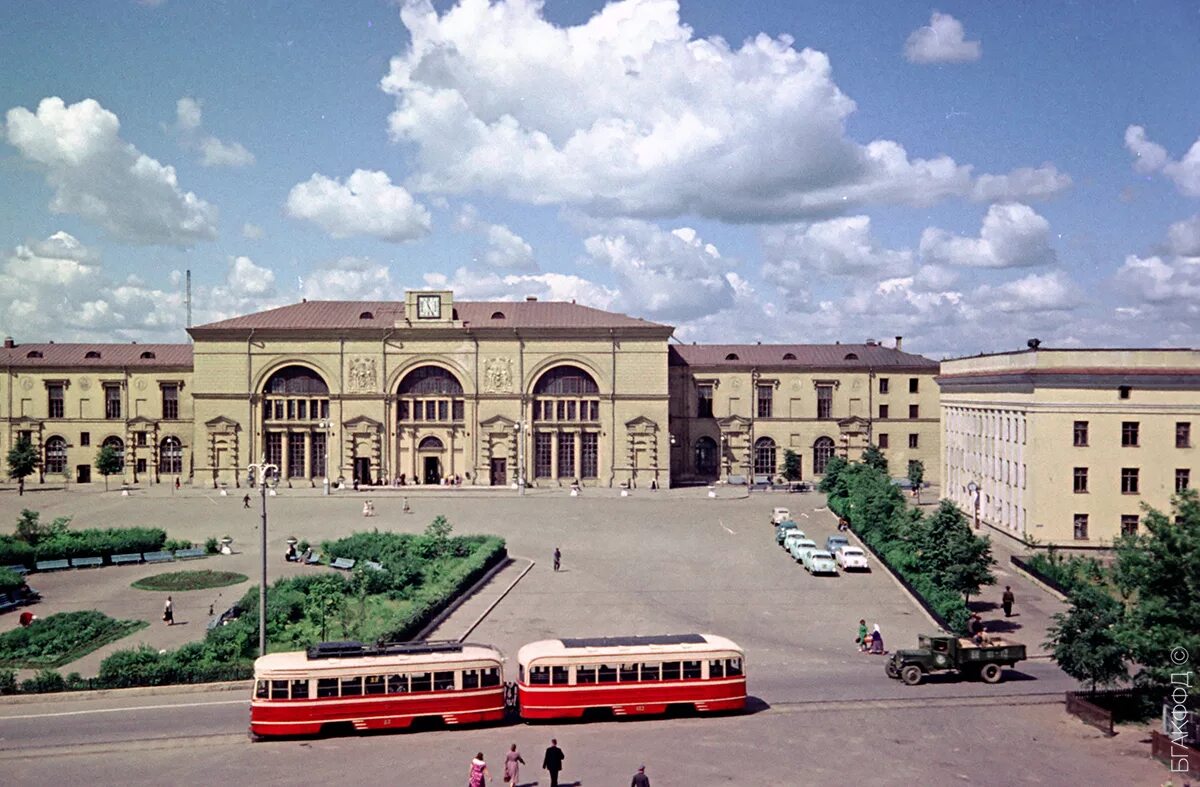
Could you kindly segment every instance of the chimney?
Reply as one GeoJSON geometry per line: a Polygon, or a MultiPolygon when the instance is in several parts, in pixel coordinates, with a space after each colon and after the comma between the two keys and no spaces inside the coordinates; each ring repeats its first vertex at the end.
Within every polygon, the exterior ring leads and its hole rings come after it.
{"type": "Polygon", "coordinates": [[[15,343],[13,337],[9,336],[4,338],[4,343],[3,345],[5,349],[11,349],[15,347],[15,343]]]}
{"type": "Polygon", "coordinates": [[[895,336],[895,348],[898,352],[902,350],[902,342],[903,336],[895,336]]]}
{"type": "Polygon", "coordinates": [[[535,302],[538,300],[537,296],[530,295],[526,297],[525,301],[530,302],[535,302]]]}

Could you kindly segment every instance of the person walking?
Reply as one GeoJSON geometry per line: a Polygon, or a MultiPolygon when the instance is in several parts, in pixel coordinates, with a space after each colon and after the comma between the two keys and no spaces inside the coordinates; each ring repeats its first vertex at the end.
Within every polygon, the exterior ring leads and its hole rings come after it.
{"type": "Polygon", "coordinates": [[[171,597],[169,594],[164,605],[163,620],[169,627],[174,624],[173,616],[173,602],[171,597]]]}
{"type": "Polygon", "coordinates": [[[650,780],[645,774],[645,765],[640,765],[631,782],[631,787],[650,787],[650,780]]]}
{"type": "Polygon", "coordinates": [[[243,498],[243,509],[250,509],[250,495],[247,493],[243,498]]]}
{"type": "Polygon", "coordinates": [[[562,750],[558,747],[556,739],[551,739],[551,746],[546,749],[544,756],[542,768],[548,771],[550,775],[550,787],[558,787],[558,778],[565,756],[562,750]]]}
{"type": "Polygon", "coordinates": [[[553,555],[553,569],[555,572],[559,572],[561,563],[561,553],[560,549],[556,545],[553,555]]]}
{"type": "Polygon", "coordinates": [[[491,777],[490,771],[488,770],[487,765],[482,752],[479,752],[472,761],[470,766],[468,787],[486,787],[486,780],[491,777]]]}
{"type": "Polygon", "coordinates": [[[505,758],[504,773],[503,778],[505,783],[511,783],[515,787],[519,781],[519,769],[525,762],[517,750],[517,746],[514,742],[505,758]]]}
{"type": "Polygon", "coordinates": [[[869,647],[869,630],[865,621],[865,619],[860,619],[858,627],[857,637],[855,641],[858,643],[860,652],[866,652],[869,647]]]}
{"type": "Polygon", "coordinates": [[[1015,596],[1012,591],[1010,586],[1006,585],[1002,597],[1002,607],[1006,618],[1012,616],[1012,611],[1015,601],[1015,596]]]}
{"type": "Polygon", "coordinates": [[[883,645],[883,640],[879,624],[875,624],[870,636],[871,642],[871,653],[877,655],[881,655],[885,653],[883,645]]]}

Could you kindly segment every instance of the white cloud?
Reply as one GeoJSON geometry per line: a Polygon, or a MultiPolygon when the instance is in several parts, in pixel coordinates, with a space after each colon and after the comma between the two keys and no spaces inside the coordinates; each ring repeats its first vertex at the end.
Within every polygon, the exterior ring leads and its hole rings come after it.
{"type": "Polygon", "coordinates": [[[493,271],[475,271],[459,267],[451,277],[440,273],[428,273],[423,276],[424,285],[429,288],[453,290],[456,298],[463,300],[488,300],[519,301],[531,295],[546,301],[573,301],[599,309],[610,309],[616,300],[617,292],[578,276],[557,273],[517,274],[502,275],[493,271]]]}
{"type": "Polygon", "coordinates": [[[1162,305],[1182,305],[1193,315],[1200,314],[1200,258],[1177,257],[1169,260],[1158,256],[1143,258],[1134,255],[1129,255],[1115,277],[1123,295],[1134,297],[1149,304],[1162,305]]]}
{"type": "Polygon", "coordinates": [[[473,206],[467,204],[460,212],[455,225],[461,230],[478,234],[485,240],[486,246],[478,253],[483,261],[491,268],[518,271],[533,271],[538,269],[532,247],[528,242],[504,225],[489,223],[478,218],[477,212],[473,206]]]}
{"type": "Polygon", "coordinates": [[[260,239],[265,235],[263,228],[250,222],[243,223],[241,233],[244,238],[255,240],[260,239]]]}
{"type": "Polygon", "coordinates": [[[980,202],[1005,202],[1023,199],[1044,199],[1057,195],[1071,186],[1072,180],[1067,174],[1061,173],[1052,164],[1045,164],[1037,168],[1019,168],[1005,175],[982,174],[976,180],[970,196],[972,200],[980,202]]]}
{"type": "Polygon", "coordinates": [[[1054,263],[1057,256],[1049,244],[1050,232],[1049,222],[1026,205],[1015,203],[991,205],[983,221],[979,239],[956,236],[938,228],[927,228],[922,234],[919,251],[926,261],[937,264],[998,268],[1026,267],[1054,263]]]}
{"type": "Polygon", "coordinates": [[[1015,314],[1072,310],[1083,303],[1076,286],[1061,270],[1045,274],[1033,274],[995,286],[983,284],[975,294],[975,300],[988,309],[1007,314],[1015,314]]]}
{"type": "Polygon", "coordinates": [[[1143,126],[1131,125],[1125,130],[1125,146],[1136,158],[1134,164],[1135,170],[1141,173],[1148,173],[1160,171],[1174,182],[1179,192],[1187,196],[1200,197],[1200,138],[1195,142],[1180,160],[1172,160],[1164,147],[1148,139],[1143,126]]]}
{"type": "Polygon", "coordinates": [[[1185,257],[1200,257],[1200,213],[1189,218],[1172,224],[1168,229],[1167,244],[1168,251],[1172,254],[1185,257]]]}
{"type": "Polygon", "coordinates": [[[290,216],[311,221],[334,237],[364,235],[399,243],[428,234],[432,220],[427,209],[415,201],[404,187],[393,185],[387,173],[376,171],[356,170],[344,183],[316,173],[307,181],[294,186],[288,196],[286,207],[290,216]]]}
{"type": "Polygon", "coordinates": [[[119,118],[91,98],[66,107],[61,98],[53,97],[42,99],[35,114],[20,106],[7,111],[7,139],[28,160],[43,168],[48,183],[54,190],[50,211],[78,215],[101,226],[116,238],[133,243],[187,245],[216,237],[216,209],[192,193],[179,189],[174,168],[159,163],[119,137],[119,118]]]}
{"type": "Polygon", "coordinates": [[[199,150],[201,154],[201,165],[208,167],[243,167],[255,163],[255,156],[238,142],[224,142],[214,136],[202,132],[202,113],[201,102],[191,97],[184,97],[177,100],[176,113],[176,121],[172,129],[178,137],[180,144],[186,148],[199,150]]]}
{"type": "MultiPolygon", "coordinates": [[[[409,0],[400,13],[412,40],[406,52],[394,58],[380,86],[397,100],[388,125],[394,140],[413,144],[417,169],[410,184],[419,191],[449,193],[485,192],[531,203],[574,205],[596,215],[674,216],[696,214],[740,223],[840,214],[867,203],[929,204],[948,196],[971,197],[975,188],[971,168],[944,156],[912,159],[900,143],[880,139],[864,145],[847,138],[844,125],[856,106],[833,82],[828,56],[812,49],[795,50],[791,38],[759,35],[734,48],[720,38],[698,38],[680,20],[677,0],[626,0],[610,3],[581,26],[559,27],[543,19],[542,4],[525,0],[463,0],[440,16],[428,0],[409,0]]],[[[1017,190],[1020,178],[1014,175],[1006,193],[1017,190]]],[[[1042,177],[1035,188],[1048,188],[1042,177]]]]}
{"type": "Polygon", "coordinates": [[[216,166],[238,167],[247,166],[254,163],[255,157],[243,146],[238,142],[226,143],[214,137],[208,136],[199,141],[202,165],[211,167],[216,166]]]}
{"type": "Polygon", "coordinates": [[[387,300],[397,297],[396,288],[392,285],[389,267],[364,258],[345,257],[313,269],[304,277],[302,292],[305,297],[316,300],[387,300]]]}
{"type": "Polygon", "coordinates": [[[965,40],[963,24],[950,15],[934,11],[929,24],[914,31],[907,39],[904,51],[905,58],[910,62],[921,64],[974,62],[981,58],[981,42],[965,40]]]}

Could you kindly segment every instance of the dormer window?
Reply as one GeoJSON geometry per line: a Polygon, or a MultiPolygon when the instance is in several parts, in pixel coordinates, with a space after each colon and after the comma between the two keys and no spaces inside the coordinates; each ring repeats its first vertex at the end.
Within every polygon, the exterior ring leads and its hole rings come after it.
{"type": "Polygon", "coordinates": [[[101,359],[101,352],[92,350],[85,353],[85,359],[101,359]]]}
{"type": "Polygon", "coordinates": [[[789,352],[783,355],[782,359],[786,361],[787,360],[796,360],[796,354],[789,352]]]}
{"type": "Polygon", "coordinates": [[[145,360],[156,359],[156,354],[152,351],[145,351],[140,354],[140,358],[145,360]]]}
{"type": "Polygon", "coordinates": [[[735,361],[740,360],[738,354],[734,353],[728,353],[725,357],[725,361],[735,361]]]}
{"type": "Polygon", "coordinates": [[[365,312],[360,313],[359,318],[361,320],[373,320],[374,316],[372,312],[368,311],[363,311],[365,312]]]}
{"type": "Polygon", "coordinates": [[[30,359],[40,359],[44,357],[42,351],[32,350],[28,352],[26,357],[30,359]]]}
{"type": "Polygon", "coordinates": [[[855,361],[859,359],[858,355],[852,352],[848,353],[844,356],[844,360],[849,361],[855,361]]]}
{"type": "Polygon", "coordinates": [[[492,312],[491,319],[496,320],[502,320],[506,319],[506,315],[500,311],[492,312]]]}

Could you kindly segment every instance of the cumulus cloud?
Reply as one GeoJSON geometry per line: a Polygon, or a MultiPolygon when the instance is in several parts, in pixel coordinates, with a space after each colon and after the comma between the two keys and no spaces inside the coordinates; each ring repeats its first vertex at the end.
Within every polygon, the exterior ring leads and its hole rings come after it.
{"type": "Polygon", "coordinates": [[[198,150],[201,155],[201,165],[209,167],[242,167],[252,165],[255,161],[254,155],[238,142],[224,142],[214,136],[203,132],[201,102],[191,97],[182,97],[176,103],[176,121],[172,129],[176,134],[181,144],[186,148],[198,150]]]}
{"type": "Polygon", "coordinates": [[[302,292],[305,298],[317,300],[387,300],[396,298],[397,292],[391,281],[389,266],[364,258],[344,257],[335,261],[319,266],[308,273],[303,280],[302,292]]]}
{"type": "MultiPolygon", "coordinates": [[[[970,167],[945,156],[914,158],[896,141],[876,140],[864,145],[846,137],[845,126],[856,105],[833,81],[828,56],[812,49],[796,50],[790,37],[755,36],[736,48],[720,38],[699,38],[680,20],[677,0],[626,0],[610,3],[581,26],[558,27],[542,17],[542,4],[525,0],[463,0],[440,16],[428,0],[408,0],[400,14],[411,35],[408,49],[394,59],[380,87],[397,99],[388,127],[393,140],[413,145],[417,167],[410,184],[419,191],[449,193],[485,192],[531,203],[571,205],[597,215],[661,217],[695,214],[738,223],[838,215],[867,203],[928,204],[949,196],[971,197],[977,184],[970,167]]],[[[1018,193],[1021,177],[1013,176],[1004,193],[1014,199],[1032,196],[1018,193]]],[[[1055,179],[1041,177],[1034,188],[1043,193],[1055,179]]]]}
{"type": "Polygon", "coordinates": [[[243,224],[241,233],[244,238],[255,240],[260,239],[264,236],[265,233],[262,227],[249,222],[243,224]]]}
{"type": "Polygon", "coordinates": [[[556,273],[516,274],[501,274],[494,271],[478,271],[460,267],[450,276],[440,273],[428,273],[423,276],[424,285],[429,288],[453,290],[456,298],[463,300],[486,300],[519,301],[531,295],[546,301],[573,301],[599,309],[611,309],[618,295],[616,291],[576,275],[556,273]]]}
{"type": "Polygon", "coordinates": [[[1125,146],[1135,156],[1134,169],[1143,174],[1160,171],[1174,182],[1179,192],[1187,196],[1200,197],[1200,138],[1195,142],[1180,160],[1172,160],[1164,147],[1148,139],[1144,127],[1132,124],[1125,131],[1125,146]]]}
{"type": "Polygon", "coordinates": [[[1044,199],[1052,197],[1064,191],[1071,186],[1072,180],[1067,174],[1059,172],[1052,164],[1045,164],[1037,168],[1019,168],[1005,175],[982,174],[976,179],[970,195],[972,200],[980,202],[1004,202],[1025,199],[1044,199]]]}
{"type": "Polygon", "coordinates": [[[1169,253],[1184,257],[1200,257],[1200,213],[1189,218],[1175,223],[1169,226],[1166,245],[1169,253]]]}
{"type": "Polygon", "coordinates": [[[1003,268],[1022,267],[1050,264],[1056,261],[1056,253],[1049,245],[1050,231],[1049,222],[1026,205],[1014,203],[992,205],[984,219],[979,238],[971,238],[953,235],[939,228],[928,228],[921,234],[920,253],[929,263],[973,267],[1003,268]]]}
{"type": "Polygon", "coordinates": [[[1129,255],[1117,273],[1115,278],[1125,296],[1132,296],[1146,303],[1158,305],[1182,305],[1194,315],[1200,313],[1200,258],[1179,257],[1164,259],[1160,256],[1140,257],[1136,255],[1129,255]]]}
{"type": "Polygon", "coordinates": [[[934,11],[929,24],[914,31],[907,39],[904,51],[905,58],[910,62],[920,64],[975,62],[981,58],[981,42],[966,40],[962,23],[950,15],[934,11]]]}
{"type": "Polygon", "coordinates": [[[54,193],[49,209],[56,213],[75,214],[104,228],[114,237],[131,243],[187,246],[216,237],[216,210],[211,205],[179,187],[174,168],[141,153],[135,146],[119,138],[119,118],[91,98],[68,106],[57,96],[41,100],[35,114],[20,106],[7,111],[6,139],[19,150],[22,156],[42,169],[54,193]]]}
{"type": "Polygon", "coordinates": [[[1076,286],[1061,270],[1045,274],[1033,274],[997,285],[981,285],[976,294],[976,299],[986,304],[989,309],[1008,314],[1018,314],[1034,312],[1065,311],[1073,309],[1083,303],[1076,286]]]}
{"type": "Polygon", "coordinates": [[[484,239],[486,245],[479,252],[479,256],[485,264],[492,268],[519,271],[534,271],[538,268],[531,245],[505,225],[492,223],[481,220],[473,206],[466,205],[460,212],[456,222],[457,227],[461,230],[478,234],[484,239]]]}
{"type": "Polygon", "coordinates": [[[361,170],[355,171],[344,183],[315,172],[309,180],[292,187],[285,204],[289,215],[315,223],[336,239],[360,234],[393,242],[412,240],[428,233],[431,225],[431,214],[401,186],[393,185],[386,172],[361,170]]]}

